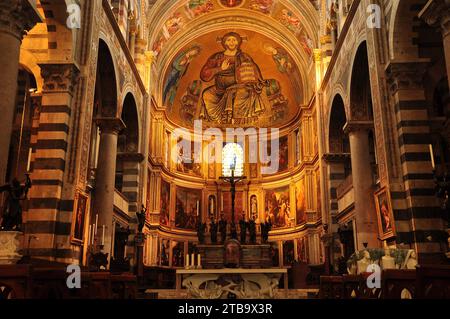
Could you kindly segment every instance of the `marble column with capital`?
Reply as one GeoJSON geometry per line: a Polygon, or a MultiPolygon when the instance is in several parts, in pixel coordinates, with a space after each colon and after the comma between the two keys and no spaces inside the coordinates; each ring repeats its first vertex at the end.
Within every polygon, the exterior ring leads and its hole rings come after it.
{"type": "Polygon", "coordinates": [[[110,260],[112,251],[113,219],[116,165],[117,149],[118,135],[126,126],[120,118],[97,118],[96,122],[100,129],[100,140],[98,160],[98,166],[96,172],[93,212],[94,217],[98,213],[97,240],[97,244],[104,244],[103,252],[108,254],[108,260],[110,260]],[[105,228],[104,243],[103,240],[103,224],[105,228]]]}
{"type": "MultiPolygon", "coordinates": [[[[447,0],[429,0],[425,6],[419,14],[419,17],[423,19],[428,25],[435,27],[440,27],[442,34],[446,65],[447,74],[450,75],[450,2],[447,0]]],[[[448,77],[449,85],[450,87],[450,77],[448,77]]]]}
{"type": "Polygon", "coordinates": [[[364,243],[368,243],[368,248],[377,248],[379,245],[377,229],[377,217],[375,209],[373,193],[373,183],[371,161],[369,145],[369,129],[373,127],[373,123],[368,121],[351,121],[345,125],[344,130],[349,136],[351,154],[352,174],[353,179],[354,201],[356,216],[357,250],[364,250],[364,243]]]}
{"type": "Polygon", "coordinates": [[[2,53],[0,60],[0,107],[2,114],[0,121],[0,125],[2,128],[2,133],[0,136],[0,183],[4,182],[7,166],[9,149],[12,127],[12,122],[17,90],[20,48],[23,37],[27,31],[31,30],[36,23],[43,21],[33,5],[29,1],[23,0],[2,0],[0,3],[0,50],[2,53]]]}

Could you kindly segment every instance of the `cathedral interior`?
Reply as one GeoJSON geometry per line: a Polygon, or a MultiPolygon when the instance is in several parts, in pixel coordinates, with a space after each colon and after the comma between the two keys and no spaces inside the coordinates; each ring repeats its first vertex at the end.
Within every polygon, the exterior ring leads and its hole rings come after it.
{"type": "Polygon", "coordinates": [[[0,1],[0,109],[3,114],[0,139],[0,299],[227,299],[353,299],[393,299],[450,298],[450,93],[450,3],[442,0],[11,0],[0,1]],[[379,271],[382,283],[374,288],[366,283],[367,277],[379,271]],[[81,275],[81,287],[70,287],[67,276],[81,275]]]}

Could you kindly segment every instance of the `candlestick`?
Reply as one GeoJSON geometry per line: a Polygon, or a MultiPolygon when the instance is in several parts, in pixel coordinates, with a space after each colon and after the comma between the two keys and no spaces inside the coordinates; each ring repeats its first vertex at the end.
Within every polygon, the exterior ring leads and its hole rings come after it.
{"type": "Polygon", "coordinates": [[[185,268],[189,268],[190,264],[189,266],[189,254],[186,254],[185,259],[185,268]]]}
{"type": "Polygon", "coordinates": [[[429,144],[429,147],[431,160],[433,171],[435,168],[435,164],[434,155],[433,148],[432,144],[429,144]]]}
{"type": "Polygon", "coordinates": [[[91,237],[92,225],[89,225],[89,230],[87,239],[87,243],[89,246],[91,239],[91,237]]]}
{"type": "Polygon", "coordinates": [[[102,240],[102,245],[104,245],[105,241],[105,225],[103,225],[103,229],[102,240]]]}
{"type": "Polygon", "coordinates": [[[31,162],[32,148],[29,148],[29,151],[27,163],[27,172],[30,172],[31,168],[31,162]]]}
{"type": "Polygon", "coordinates": [[[199,254],[196,256],[198,257],[197,268],[201,268],[201,255],[199,254]]]}
{"type": "Polygon", "coordinates": [[[199,216],[199,201],[197,201],[197,216],[199,216]]]}
{"type": "Polygon", "coordinates": [[[191,267],[194,268],[195,268],[195,255],[196,254],[192,253],[191,258],[191,267]]]}
{"type": "MultiPolygon", "coordinates": [[[[91,243],[91,245],[94,245],[95,238],[94,234],[92,234],[91,243]]],[[[93,225],[92,226],[93,228],[93,225]]]]}
{"type": "Polygon", "coordinates": [[[98,220],[98,214],[96,214],[95,226],[94,227],[95,231],[95,235],[97,235],[98,220]]]}

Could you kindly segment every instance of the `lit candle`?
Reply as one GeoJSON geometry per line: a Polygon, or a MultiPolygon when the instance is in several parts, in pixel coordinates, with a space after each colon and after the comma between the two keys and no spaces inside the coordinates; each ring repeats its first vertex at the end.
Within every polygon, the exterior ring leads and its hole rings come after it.
{"type": "Polygon", "coordinates": [[[105,225],[103,225],[103,229],[102,240],[102,245],[104,245],[105,241],[105,225]]]}
{"type": "Polygon", "coordinates": [[[435,165],[434,156],[433,148],[432,144],[429,144],[429,146],[431,161],[433,170],[435,169],[435,165]]]}
{"type": "Polygon", "coordinates": [[[29,151],[27,165],[27,172],[30,172],[31,168],[31,160],[32,152],[32,148],[29,148],[29,151]]]}
{"type": "Polygon", "coordinates": [[[89,246],[91,239],[91,237],[92,225],[89,225],[89,230],[87,239],[87,243],[89,246]]]}
{"type": "Polygon", "coordinates": [[[95,235],[97,235],[98,220],[98,214],[96,214],[96,219],[94,228],[95,230],[95,235]]]}
{"type": "Polygon", "coordinates": [[[197,201],[197,216],[199,216],[199,201],[197,201]]]}

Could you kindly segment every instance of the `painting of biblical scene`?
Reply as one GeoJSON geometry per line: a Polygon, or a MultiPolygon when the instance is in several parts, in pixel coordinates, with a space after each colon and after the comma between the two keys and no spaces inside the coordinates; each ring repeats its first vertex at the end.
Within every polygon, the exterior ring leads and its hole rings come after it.
{"type": "Polygon", "coordinates": [[[219,0],[222,5],[226,7],[231,8],[239,6],[243,3],[244,0],[219,0]]]}
{"type": "Polygon", "coordinates": [[[169,211],[170,207],[170,184],[162,179],[161,188],[161,192],[160,219],[160,224],[165,226],[169,226],[170,224],[170,215],[169,211]]]}
{"type": "Polygon", "coordinates": [[[286,266],[291,266],[293,263],[295,258],[294,249],[294,241],[290,240],[291,241],[287,241],[283,242],[283,265],[286,266]]]}
{"type": "Polygon", "coordinates": [[[270,14],[272,9],[273,9],[274,4],[274,0],[251,0],[250,4],[250,8],[253,10],[259,11],[265,14],[270,14]]]}
{"type": "Polygon", "coordinates": [[[253,123],[264,117],[268,120],[274,116],[277,117],[279,112],[283,112],[287,105],[287,101],[281,93],[281,86],[277,80],[264,78],[259,65],[253,59],[242,47],[245,38],[235,31],[223,35],[221,42],[223,49],[209,57],[201,70],[200,77],[203,82],[211,84],[204,89],[202,94],[200,118],[208,122],[219,124],[248,124],[253,123]]]}
{"type": "Polygon", "coordinates": [[[161,266],[169,266],[169,262],[170,246],[170,241],[166,239],[162,239],[161,241],[160,256],[160,262],[161,266]]]}
{"type": "Polygon", "coordinates": [[[72,224],[72,241],[75,243],[79,243],[83,240],[84,234],[84,230],[85,220],[87,212],[87,206],[88,198],[84,193],[78,192],[75,197],[75,203],[76,203],[74,212],[73,217],[74,220],[72,224]]]}
{"type": "Polygon", "coordinates": [[[185,149],[186,143],[182,143],[182,139],[177,140],[177,159],[176,168],[178,172],[186,173],[187,174],[202,177],[201,157],[202,157],[201,151],[197,155],[195,151],[195,145],[192,141],[190,149],[185,149]]]}
{"type": "Polygon", "coordinates": [[[189,14],[190,13],[191,17],[197,17],[206,13],[210,12],[214,10],[214,5],[211,0],[190,0],[187,5],[188,9],[189,14]]]}
{"type": "Polygon", "coordinates": [[[180,12],[175,12],[165,23],[163,29],[164,35],[165,33],[166,38],[168,38],[177,32],[184,26],[185,22],[184,18],[183,17],[180,12]]]}
{"type": "Polygon", "coordinates": [[[296,183],[295,193],[296,199],[296,220],[298,225],[306,222],[306,207],[305,186],[305,181],[303,177],[301,180],[296,183]]]}
{"type": "Polygon", "coordinates": [[[307,243],[307,241],[306,237],[301,238],[297,239],[297,259],[299,262],[303,262],[308,263],[307,243]]]}
{"type": "Polygon", "coordinates": [[[175,227],[180,229],[195,230],[196,228],[198,218],[199,220],[201,209],[201,204],[202,192],[201,190],[182,188],[184,187],[177,187],[176,194],[175,222],[175,227]]]}
{"type": "Polygon", "coordinates": [[[265,195],[265,217],[269,218],[274,228],[289,227],[291,223],[290,218],[290,205],[289,186],[288,186],[277,189],[271,190],[266,190],[265,195]]]}
{"type": "Polygon", "coordinates": [[[184,260],[185,256],[184,251],[184,242],[172,242],[172,267],[183,267],[184,265],[184,260]]]}
{"type": "Polygon", "coordinates": [[[392,209],[389,192],[387,188],[383,188],[375,194],[375,203],[378,217],[379,233],[379,239],[384,240],[394,236],[394,221],[392,211],[392,209]]]}

